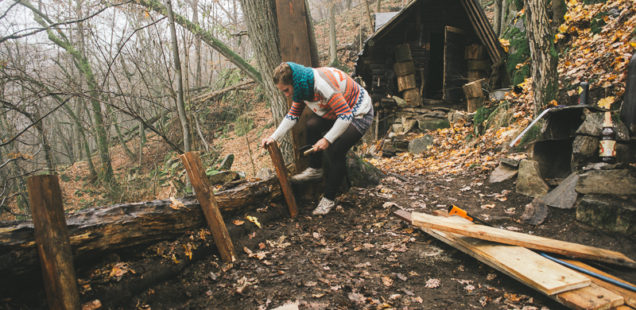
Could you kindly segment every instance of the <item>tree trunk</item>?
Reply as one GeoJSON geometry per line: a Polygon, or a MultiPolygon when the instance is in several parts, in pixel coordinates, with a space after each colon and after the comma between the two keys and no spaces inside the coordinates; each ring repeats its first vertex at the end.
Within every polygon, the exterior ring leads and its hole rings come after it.
{"type": "MultiPolygon", "coordinates": [[[[197,89],[201,86],[201,40],[199,36],[195,36],[194,40],[195,48],[195,82],[194,84],[197,89]]],[[[198,8],[199,0],[191,0],[190,2],[193,12],[193,23],[199,25],[199,13],[198,8]]]]}
{"type": "Polygon", "coordinates": [[[502,32],[502,20],[503,10],[502,6],[504,1],[502,0],[495,0],[495,4],[493,22],[493,29],[496,35],[496,36],[500,36],[502,32]]]}
{"type": "Polygon", "coordinates": [[[329,62],[329,66],[334,66],[338,64],[337,51],[337,40],[335,28],[335,4],[336,3],[332,2],[329,8],[329,62]]]}
{"type": "MultiPolygon", "coordinates": [[[[173,14],[175,22],[179,24],[191,32],[196,36],[201,38],[204,42],[214,49],[235,65],[252,79],[260,83],[262,82],[261,74],[248,63],[240,56],[230,49],[222,42],[216,38],[209,32],[202,29],[199,24],[195,24],[179,14],[173,14]]],[[[140,0],[135,3],[137,3],[145,7],[165,16],[167,15],[167,9],[156,0],[140,0]]]]}
{"type": "MultiPolygon", "coordinates": [[[[122,204],[85,210],[68,216],[66,220],[75,259],[80,259],[89,255],[93,256],[128,247],[171,239],[190,230],[205,227],[205,220],[200,206],[194,197],[188,197],[175,203],[170,200],[159,200],[127,204],[122,204]]],[[[33,224],[29,221],[23,221],[0,229],[0,273],[8,279],[34,270],[38,263],[33,236],[33,224]]],[[[235,188],[219,192],[214,195],[223,214],[241,214],[250,209],[254,209],[258,206],[268,205],[270,201],[282,195],[276,178],[272,178],[263,181],[242,184],[235,188]]]]}
{"type": "Polygon", "coordinates": [[[547,7],[547,0],[524,0],[526,11],[526,26],[532,62],[531,67],[533,80],[534,100],[535,107],[534,112],[536,115],[546,107],[549,102],[556,98],[558,87],[558,74],[557,69],[558,53],[553,43],[553,35],[550,28],[547,7]]]}
{"type": "Polygon", "coordinates": [[[366,11],[366,15],[368,22],[369,29],[369,33],[374,33],[373,22],[370,9],[369,0],[364,0],[366,11]]]}
{"type": "MultiPolygon", "coordinates": [[[[273,69],[281,63],[281,59],[276,17],[275,0],[267,0],[259,1],[241,0],[241,4],[243,12],[248,28],[248,35],[255,53],[258,65],[260,69],[265,92],[270,102],[270,107],[275,124],[280,123],[288,111],[288,107],[286,99],[274,84],[272,74],[273,69]]],[[[288,163],[293,157],[293,152],[290,136],[286,135],[281,142],[281,152],[288,163]]]]}
{"type": "Polygon", "coordinates": [[[166,0],[167,14],[168,15],[170,31],[174,65],[175,69],[175,75],[177,82],[177,107],[179,118],[181,124],[184,143],[184,152],[190,152],[190,139],[189,126],[186,114],[183,96],[183,82],[181,68],[181,62],[179,56],[179,52],[176,33],[172,8],[171,0],[166,0]]]}
{"type": "Polygon", "coordinates": [[[381,5],[382,1],[381,0],[377,0],[376,7],[376,13],[381,11],[381,5]]]}

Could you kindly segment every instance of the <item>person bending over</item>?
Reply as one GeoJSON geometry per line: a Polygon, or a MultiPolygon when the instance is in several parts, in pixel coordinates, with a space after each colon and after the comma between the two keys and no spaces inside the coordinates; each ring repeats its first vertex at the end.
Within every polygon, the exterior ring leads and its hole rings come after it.
{"type": "Polygon", "coordinates": [[[287,97],[294,99],[291,108],[272,135],[262,140],[261,144],[264,148],[268,144],[283,137],[297,122],[304,108],[308,107],[313,112],[306,122],[307,137],[307,144],[312,144],[314,151],[310,156],[308,168],[291,178],[291,182],[302,182],[321,178],[323,174],[322,163],[322,150],[328,155],[329,163],[325,191],[318,205],[313,211],[313,215],[325,215],[335,206],[335,198],[337,190],[345,175],[346,154],[351,147],[358,142],[372,123],[374,113],[371,99],[366,90],[345,73],[339,69],[328,67],[312,68],[291,62],[283,62],[274,69],[273,80],[279,90],[287,97]]]}

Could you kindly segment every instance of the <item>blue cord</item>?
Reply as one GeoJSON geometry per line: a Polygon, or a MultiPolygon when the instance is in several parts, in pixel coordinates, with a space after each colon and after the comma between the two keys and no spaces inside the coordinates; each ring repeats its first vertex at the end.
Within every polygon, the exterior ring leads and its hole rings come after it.
{"type": "Polygon", "coordinates": [[[586,274],[600,279],[620,287],[636,292],[636,287],[632,285],[624,283],[608,277],[602,275],[588,270],[572,264],[568,263],[564,261],[548,255],[548,254],[539,251],[539,254],[553,261],[573,269],[586,274]]]}

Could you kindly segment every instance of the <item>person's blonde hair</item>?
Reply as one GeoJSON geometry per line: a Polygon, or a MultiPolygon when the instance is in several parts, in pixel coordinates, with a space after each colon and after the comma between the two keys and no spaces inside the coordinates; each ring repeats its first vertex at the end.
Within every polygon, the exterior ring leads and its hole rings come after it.
{"type": "Polygon", "coordinates": [[[292,85],[292,71],[290,65],[285,62],[283,62],[280,64],[274,69],[273,74],[273,78],[274,84],[278,84],[281,83],[285,85],[292,85]]]}

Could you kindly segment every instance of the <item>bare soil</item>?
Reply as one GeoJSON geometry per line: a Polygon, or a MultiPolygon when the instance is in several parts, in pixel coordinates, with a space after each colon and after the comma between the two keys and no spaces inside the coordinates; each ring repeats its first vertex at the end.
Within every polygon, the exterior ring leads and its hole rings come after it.
{"type": "MultiPolygon", "coordinates": [[[[305,309],[560,309],[564,307],[530,288],[414,228],[391,214],[398,209],[430,213],[454,203],[496,226],[619,251],[636,258],[636,243],[622,236],[602,232],[577,222],[573,210],[551,210],[545,223],[538,226],[525,225],[518,220],[530,198],[515,193],[513,181],[492,185],[486,181],[487,172],[476,169],[463,174],[443,177],[429,175],[388,177],[378,186],[371,188],[352,188],[338,197],[338,207],[326,216],[311,216],[315,202],[300,201],[299,217],[290,220],[283,202],[255,207],[253,211],[226,219],[238,254],[237,261],[230,265],[221,263],[207,229],[195,231],[176,240],[112,254],[94,261],[77,264],[82,303],[88,303],[97,299],[104,309],[272,309],[290,303],[305,309]],[[257,217],[261,228],[246,219],[246,215],[257,217]]],[[[4,295],[0,301],[0,309],[37,309],[46,308],[44,291],[36,288],[4,295]]],[[[636,278],[636,272],[611,266],[607,271],[633,282],[636,278]]]]}

